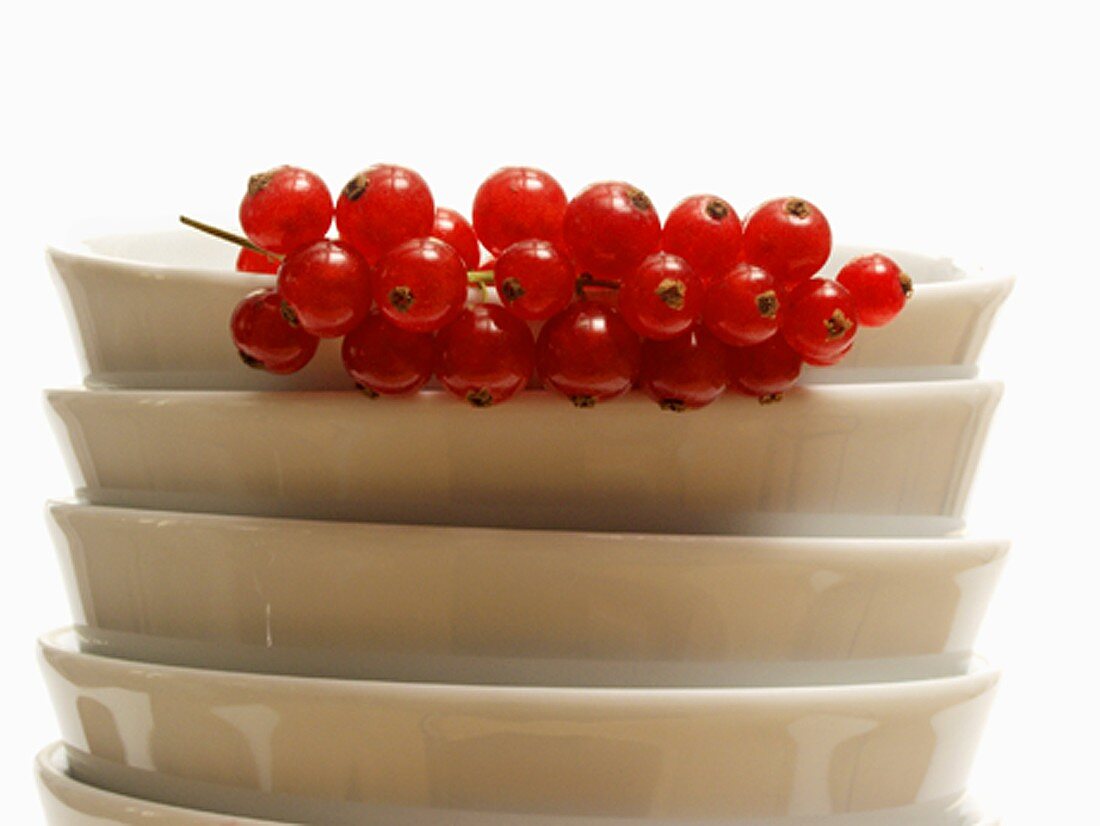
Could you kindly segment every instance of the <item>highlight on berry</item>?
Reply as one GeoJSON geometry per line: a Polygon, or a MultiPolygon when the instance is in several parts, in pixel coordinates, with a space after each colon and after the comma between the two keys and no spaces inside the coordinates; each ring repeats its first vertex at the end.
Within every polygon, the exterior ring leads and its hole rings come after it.
{"type": "Polygon", "coordinates": [[[287,165],[250,176],[238,211],[243,235],[181,217],[183,223],[239,245],[238,271],[275,275],[275,285],[242,298],[229,320],[232,340],[246,367],[287,375],[308,365],[322,338],[339,338],[350,383],[372,398],[412,394],[435,384],[473,407],[493,407],[534,386],[559,394],[579,408],[592,408],[635,390],[648,394],[662,409],[677,412],[704,407],[725,393],[745,394],[770,405],[797,385],[804,364],[823,367],[839,364],[850,351],[861,326],[883,326],[895,318],[913,292],[912,281],[893,260],[879,252],[854,258],[832,280],[820,274],[832,250],[831,227],[821,210],[805,198],[787,197],[766,201],[741,218],[727,199],[708,193],[689,196],[672,208],[662,225],[657,209],[641,189],[622,181],[589,184],[570,200],[552,175],[531,167],[500,168],[478,186],[469,215],[436,204],[426,181],[412,169],[377,164],[353,175],[334,200],[322,178],[307,170],[287,165]]]}

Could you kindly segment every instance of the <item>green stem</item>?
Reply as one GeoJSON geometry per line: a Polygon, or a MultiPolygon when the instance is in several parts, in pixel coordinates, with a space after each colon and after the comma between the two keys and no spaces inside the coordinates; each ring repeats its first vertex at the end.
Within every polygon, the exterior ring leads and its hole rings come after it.
{"type": "Polygon", "coordinates": [[[468,271],[468,279],[471,284],[487,285],[492,283],[494,279],[494,272],[490,270],[481,270],[477,271],[468,271]]]}

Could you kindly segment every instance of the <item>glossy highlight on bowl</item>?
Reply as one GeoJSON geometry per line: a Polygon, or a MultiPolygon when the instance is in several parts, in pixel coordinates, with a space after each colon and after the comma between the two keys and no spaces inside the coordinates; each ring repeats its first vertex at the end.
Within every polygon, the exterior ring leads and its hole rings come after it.
{"type": "Polygon", "coordinates": [[[87,759],[84,779],[96,783],[96,765],[107,776],[111,765],[251,791],[400,807],[426,807],[509,813],[702,819],[850,814],[907,806],[950,807],[964,796],[967,775],[999,676],[979,662],[965,675],[938,679],[852,685],[721,689],[570,688],[454,685],[320,679],[162,666],[82,653],[80,638],[63,630],[40,640],[40,661],[70,754],[87,759]]]}
{"type": "Polygon", "coordinates": [[[890,680],[954,675],[963,671],[1007,554],[1007,542],[963,537],[903,539],[692,536],[411,526],[193,514],[54,503],[50,514],[75,621],[116,656],[209,667],[355,678],[551,685],[749,685],[775,679],[809,682],[890,680]]]}
{"type": "Polygon", "coordinates": [[[974,802],[964,797],[947,805],[914,805],[864,813],[811,817],[784,817],[690,820],[655,818],[619,818],[476,812],[428,807],[386,807],[335,801],[322,801],[288,795],[270,795],[171,778],[107,764],[94,758],[70,753],[60,742],[41,751],[35,760],[35,771],[49,826],[103,826],[109,824],[140,826],[152,822],[162,826],[252,826],[289,822],[357,826],[364,823],[384,823],[388,826],[920,826],[998,826],[998,821],[983,816],[974,802]],[[83,781],[80,776],[88,772],[105,776],[103,788],[83,781]],[[265,812],[274,820],[263,820],[242,816],[249,812],[265,812]],[[141,793],[155,794],[155,799],[144,799],[141,793]]]}
{"type": "Polygon", "coordinates": [[[963,798],[944,806],[915,805],[865,813],[810,817],[711,819],[618,818],[477,812],[427,807],[385,807],[282,795],[271,795],[176,779],[107,764],[94,758],[69,753],[63,744],[57,743],[41,751],[35,760],[35,773],[49,826],[104,826],[108,824],[143,826],[151,822],[161,826],[255,826],[278,823],[323,823],[335,826],[357,826],[364,823],[384,823],[388,826],[920,826],[999,826],[997,821],[983,816],[973,801],[963,798]],[[87,772],[105,777],[102,788],[80,779],[87,772]],[[249,812],[266,812],[273,820],[243,816],[249,812]],[[142,793],[155,794],[155,800],[141,797],[142,793]]]}

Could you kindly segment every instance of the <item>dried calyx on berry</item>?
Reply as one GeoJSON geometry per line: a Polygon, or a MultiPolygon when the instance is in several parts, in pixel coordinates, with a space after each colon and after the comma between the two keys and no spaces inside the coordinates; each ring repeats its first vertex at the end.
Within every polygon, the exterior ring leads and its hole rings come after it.
{"type": "Polygon", "coordinates": [[[424,178],[404,166],[374,165],[351,177],[334,203],[324,182],[310,171],[285,165],[250,177],[239,210],[244,236],[182,218],[186,223],[241,246],[237,270],[276,277],[274,285],[243,298],[231,318],[232,341],[245,366],[277,373],[298,371],[310,363],[321,337],[342,338],[342,357],[351,382],[370,397],[416,393],[435,376],[444,389],[474,407],[494,407],[524,390],[536,369],[546,392],[561,394],[579,409],[593,408],[638,388],[665,410],[680,412],[706,406],[724,394],[745,394],[772,405],[797,384],[803,365],[833,366],[850,354],[859,328],[888,324],[914,292],[911,278],[890,258],[877,252],[849,260],[832,280],[820,274],[833,249],[830,224],[813,202],[795,196],[768,200],[741,218],[727,199],[705,192],[677,203],[663,225],[652,202],[641,189],[619,180],[593,184],[569,199],[552,175],[531,167],[505,167],[486,178],[475,194],[470,222],[457,211],[437,206],[424,178]],[[334,219],[339,239],[326,238],[334,219]]]}

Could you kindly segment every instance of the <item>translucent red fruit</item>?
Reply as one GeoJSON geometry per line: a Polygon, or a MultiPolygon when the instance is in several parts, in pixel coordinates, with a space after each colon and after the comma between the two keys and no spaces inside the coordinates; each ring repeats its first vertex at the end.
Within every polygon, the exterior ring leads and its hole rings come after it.
{"type": "Polygon", "coordinates": [[[832,242],[829,224],[821,211],[808,201],[798,198],[781,198],[766,202],[758,207],[746,218],[743,229],[742,256],[747,263],[761,267],[781,282],[793,283],[808,279],[819,271],[829,257],[832,242]]]}
{"type": "Polygon", "coordinates": [[[527,385],[535,366],[535,343],[529,326],[498,305],[476,304],[464,309],[457,318],[436,336],[436,374],[447,391],[477,407],[484,407],[505,402],[527,385]]]}
{"type": "Polygon", "coordinates": [[[848,262],[839,272],[835,279],[850,292],[856,303],[859,324],[873,327],[885,325],[898,315],[913,292],[912,281],[891,258],[878,253],[858,257],[848,262]]]}
{"type": "Polygon", "coordinates": [[[724,343],[733,346],[747,346],[758,343],[777,333],[780,303],[776,283],[769,273],[757,267],[740,263],[725,276],[712,281],[706,295],[703,317],[707,329],[724,343]]]}
{"type": "Polygon", "coordinates": [[[318,347],[318,339],[298,327],[292,326],[284,317],[281,310],[282,299],[273,289],[263,289],[251,293],[238,303],[232,314],[230,324],[232,339],[245,363],[252,367],[260,368],[276,374],[290,374],[299,370],[311,360],[318,347]]]}
{"type": "Polygon", "coordinates": [[[290,166],[282,166],[250,177],[248,187],[239,207],[239,219],[245,234],[258,246],[276,253],[287,253],[325,237],[333,218],[333,204],[330,192],[320,177],[307,170],[290,166]]]}
{"type": "Polygon", "coordinates": [[[392,248],[413,238],[430,236],[435,218],[435,210],[432,195],[424,179],[413,170],[393,165],[375,165],[358,174],[347,183],[336,203],[336,223],[341,237],[356,248],[373,264],[392,248]]]}
{"type": "Polygon", "coordinates": [[[391,250],[379,263],[373,282],[374,297],[381,312],[395,325],[411,332],[435,332],[451,322],[461,312],[467,297],[468,280],[466,266],[454,248],[439,239],[426,237],[410,240],[391,250]]]}
{"type": "Polygon", "coordinates": [[[437,207],[435,211],[435,219],[430,235],[451,245],[459,254],[468,270],[477,270],[479,266],[481,253],[477,237],[472,226],[460,213],[445,207],[437,207]]]}
{"type": "Polygon", "coordinates": [[[278,270],[280,263],[278,259],[272,258],[242,246],[237,257],[235,269],[240,272],[248,272],[262,274],[275,274],[278,270]]]}
{"type": "Polygon", "coordinates": [[[703,286],[692,267],[681,257],[663,252],[649,256],[637,268],[622,279],[619,291],[619,309],[624,319],[641,336],[654,339],[668,339],[683,333],[693,325],[703,305],[703,286]]]}
{"type": "Polygon", "coordinates": [[[537,367],[544,384],[570,398],[577,407],[591,407],[597,402],[611,399],[630,391],[639,374],[641,359],[641,346],[637,336],[614,308],[593,301],[578,301],[548,321],[540,332],[537,343],[537,367]]]}
{"type": "Polygon", "coordinates": [[[773,401],[796,385],[802,369],[802,358],[790,346],[782,336],[778,335],[752,346],[728,348],[729,386],[766,401],[773,401]]]}
{"type": "Polygon", "coordinates": [[[513,315],[526,320],[547,319],[564,309],[572,300],[575,288],[575,272],[571,263],[554,245],[546,241],[530,239],[515,243],[502,252],[493,265],[494,281],[501,302],[513,315]]]}
{"type": "Polygon", "coordinates": [[[415,392],[429,380],[433,371],[435,346],[432,335],[409,332],[393,325],[377,310],[373,310],[361,324],[345,336],[342,343],[342,358],[346,370],[361,388],[370,394],[397,395],[415,392]]]}
{"type": "Polygon", "coordinates": [[[355,250],[341,241],[326,240],[317,241],[290,254],[284,259],[277,276],[277,289],[284,302],[284,312],[307,333],[324,338],[342,336],[354,329],[367,316],[371,303],[371,270],[365,259],[355,250]]]}
{"type": "Polygon", "coordinates": [[[845,346],[834,352],[806,355],[804,358],[805,363],[812,366],[821,367],[831,367],[840,363],[851,351],[855,341],[849,341],[845,346]]]}
{"type": "Polygon", "coordinates": [[[578,194],[566,207],[563,232],[566,245],[579,271],[603,279],[618,281],[635,269],[645,258],[659,249],[661,237],[660,221],[655,209],[647,196],[637,188],[623,182],[604,182],[591,185],[578,194]]]}
{"type": "Polygon", "coordinates": [[[495,256],[516,242],[531,239],[538,239],[560,243],[563,217],[566,207],[566,197],[559,183],[546,172],[531,167],[506,167],[495,172],[482,183],[475,196],[472,212],[473,226],[482,244],[495,256]]]}
{"type": "Polygon", "coordinates": [[[697,326],[677,337],[664,341],[646,340],[642,348],[642,366],[638,385],[664,409],[677,412],[707,406],[726,390],[728,378],[727,348],[703,328],[697,326]]]}
{"type": "Polygon", "coordinates": [[[717,196],[702,194],[684,199],[668,214],[662,233],[662,249],[681,257],[689,263],[703,282],[707,283],[728,273],[738,261],[742,243],[742,227],[740,219],[730,204],[717,196]]]}
{"type": "Polygon", "coordinates": [[[850,344],[858,329],[855,301],[847,290],[837,282],[827,279],[810,279],[794,288],[785,298],[781,318],[782,334],[793,349],[805,358],[825,363],[841,354],[850,344]]]}

